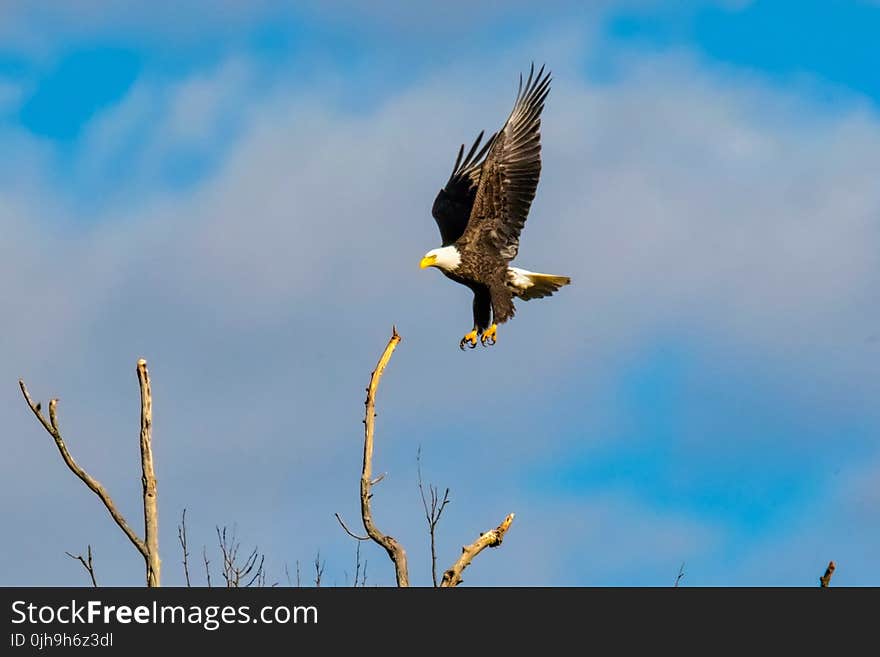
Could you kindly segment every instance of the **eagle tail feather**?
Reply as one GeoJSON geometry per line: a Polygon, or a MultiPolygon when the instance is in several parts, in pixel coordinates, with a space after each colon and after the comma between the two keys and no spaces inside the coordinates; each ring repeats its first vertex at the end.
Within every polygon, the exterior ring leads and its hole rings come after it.
{"type": "Polygon", "coordinates": [[[514,291],[517,297],[527,301],[533,299],[550,296],[564,286],[570,284],[572,278],[565,276],[539,273],[512,267],[508,268],[508,284],[514,291]]]}

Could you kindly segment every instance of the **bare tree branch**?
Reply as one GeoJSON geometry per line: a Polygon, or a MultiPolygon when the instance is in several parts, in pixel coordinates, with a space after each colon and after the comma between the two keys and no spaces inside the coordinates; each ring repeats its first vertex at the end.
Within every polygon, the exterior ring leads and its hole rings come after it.
{"type": "Polygon", "coordinates": [[[439,494],[439,489],[433,485],[429,485],[430,505],[427,499],[424,488],[421,470],[421,446],[418,447],[417,455],[418,486],[429,530],[430,540],[433,586],[438,588],[436,546],[436,527],[449,500],[449,487],[445,491],[441,501],[439,494]]]}
{"type": "Polygon", "coordinates": [[[262,555],[260,564],[259,569],[255,578],[257,588],[258,587],[274,587],[278,585],[277,580],[269,585],[268,574],[264,565],[265,555],[262,555]]]}
{"type": "Polygon", "coordinates": [[[87,572],[91,580],[93,588],[98,586],[93,565],[93,560],[91,546],[87,545],[87,559],[80,555],[74,555],[69,552],[65,552],[66,555],[75,560],[79,561],[87,572]]]}
{"type": "Polygon", "coordinates": [[[256,568],[252,577],[245,585],[247,588],[253,586],[255,582],[260,586],[265,586],[266,582],[265,570],[264,569],[265,555],[257,555],[257,549],[255,548],[250,557],[250,567],[245,571],[245,575],[250,573],[256,563],[256,559],[259,557],[259,563],[256,568]]]}
{"type": "Polygon", "coordinates": [[[820,586],[824,588],[829,587],[831,579],[836,568],[834,560],[830,561],[824,574],[820,579],[820,586]]]}
{"type": "Polygon", "coordinates": [[[337,512],[334,515],[342,528],[347,534],[358,541],[363,541],[370,540],[370,536],[361,536],[351,531],[347,526],[343,520],[337,512]]]}
{"type": "Polygon", "coordinates": [[[140,390],[141,410],[141,420],[140,441],[145,532],[144,537],[147,565],[147,586],[152,587],[160,586],[161,563],[159,555],[158,528],[157,484],[154,470],[152,450],[152,404],[150,380],[146,360],[142,358],[137,361],[137,372],[140,390]]]}
{"type": "Polygon", "coordinates": [[[315,586],[320,588],[326,562],[322,562],[320,558],[320,551],[318,550],[314,561],[315,573],[315,586]]]}
{"type": "Polygon", "coordinates": [[[499,547],[514,518],[514,514],[510,513],[498,527],[483,534],[473,543],[468,546],[463,546],[461,555],[451,568],[445,572],[440,587],[454,587],[462,582],[461,574],[478,554],[488,547],[499,547]]]}
{"type": "Polygon", "coordinates": [[[212,587],[210,570],[209,566],[210,562],[207,556],[206,546],[203,546],[203,557],[206,575],[207,588],[211,588],[212,587]]]}
{"type": "Polygon", "coordinates": [[[359,577],[360,579],[361,568],[360,547],[361,541],[356,542],[356,566],[353,585],[355,588],[358,587],[359,577]]]}
{"type": "Polygon", "coordinates": [[[401,339],[395,328],[392,328],[392,335],[373,372],[367,391],[367,397],[365,403],[365,435],[360,497],[363,523],[368,536],[386,550],[395,567],[397,584],[401,587],[409,587],[409,577],[405,550],[396,539],[381,532],[374,523],[370,504],[372,481],[372,464],[375,422],[375,403],[376,393],[383,373],[393,353],[401,339]]]}
{"type": "Polygon", "coordinates": [[[186,508],[184,508],[182,512],[182,519],[180,524],[178,527],[178,537],[182,552],[183,559],[182,562],[185,575],[186,586],[189,587],[191,586],[190,578],[188,568],[188,558],[189,554],[187,548],[186,514],[186,508]]]}
{"type": "MultiPolygon", "coordinates": [[[[88,473],[77,463],[68,450],[59,428],[57,418],[57,398],[49,401],[49,419],[43,415],[40,404],[33,401],[23,380],[18,381],[25,400],[32,412],[40,423],[53,439],[60,454],[67,467],[93,492],[97,495],[115,522],[142,556],[146,564],[148,584],[152,573],[150,551],[146,542],[139,537],[126,521],[103,485],[88,473]]],[[[140,376],[140,361],[137,369],[140,376]]],[[[158,577],[155,582],[158,586],[158,577]]]]}
{"type": "Polygon", "coordinates": [[[684,568],[685,564],[683,561],[681,565],[673,586],[675,588],[679,587],[680,582],[685,574],[684,568]]]}
{"type": "Polygon", "coordinates": [[[256,547],[241,561],[239,557],[240,543],[237,537],[237,530],[234,525],[231,533],[227,534],[227,526],[222,529],[215,527],[223,561],[223,568],[222,572],[227,588],[250,587],[257,583],[265,584],[264,567],[265,555],[261,555],[256,547]]]}

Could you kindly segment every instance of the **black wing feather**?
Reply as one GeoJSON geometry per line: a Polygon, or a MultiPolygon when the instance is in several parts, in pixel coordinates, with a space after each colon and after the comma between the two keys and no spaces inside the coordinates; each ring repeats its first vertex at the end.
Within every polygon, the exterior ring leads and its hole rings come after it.
{"type": "Polygon", "coordinates": [[[443,246],[447,246],[459,239],[467,227],[478,188],[482,163],[495,138],[493,134],[481,148],[479,147],[485,132],[480,132],[466,156],[464,156],[465,144],[461,145],[452,173],[444,188],[440,190],[433,204],[432,213],[440,231],[443,246]]]}
{"type": "Polygon", "coordinates": [[[540,118],[549,89],[551,78],[549,71],[545,76],[543,65],[536,76],[533,63],[525,86],[520,75],[520,84],[513,110],[502,128],[492,141],[492,146],[482,165],[480,178],[464,241],[478,243],[495,251],[504,260],[511,261],[518,253],[519,237],[536,193],[541,169],[540,118]]]}

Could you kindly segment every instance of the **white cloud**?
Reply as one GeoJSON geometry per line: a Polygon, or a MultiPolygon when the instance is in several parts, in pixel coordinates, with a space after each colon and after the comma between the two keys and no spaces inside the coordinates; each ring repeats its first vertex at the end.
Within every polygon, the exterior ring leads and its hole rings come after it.
{"type": "Polygon", "coordinates": [[[158,190],[168,187],[169,170],[180,170],[180,163],[188,160],[220,160],[250,110],[249,96],[254,90],[254,66],[246,59],[232,58],[208,73],[203,73],[172,83],[147,77],[139,80],[120,103],[100,113],[87,124],[81,152],[73,172],[84,188],[106,190],[106,179],[119,180],[114,199],[105,199],[98,205],[115,213],[119,204],[130,205],[132,195],[142,198],[144,194],[155,195],[158,190]]]}
{"type": "Polygon", "coordinates": [[[278,4],[262,0],[244,3],[227,0],[190,0],[158,12],[154,4],[136,0],[82,0],[74,4],[65,4],[42,0],[8,0],[0,5],[0,33],[7,47],[15,49],[23,48],[33,52],[49,53],[61,43],[97,37],[105,37],[110,34],[134,39],[176,43],[193,43],[208,34],[221,34],[232,35],[236,31],[255,24],[277,12],[278,4]]]}
{"type": "MultiPolygon", "coordinates": [[[[74,4],[64,4],[43,0],[8,0],[0,5],[0,35],[8,47],[49,55],[61,43],[82,41],[89,38],[124,37],[133,41],[177,45],[199,43],[208,35],[234,42],[251,29],[270,22],[276,25],[292,25],[302,21],[381,38],[392,35],[395,40],[423,41],[429,39],[441,46],[455,40],[499,35],[514,21],[527,21],[534,29],[561,24],[586,26],[600,20],[603,15],[617,11],[668,9],[668,4],[653,0],[595,0],[589,3],[567,0],[535,9],[534,3],[523,0],[483,0],[479,1],[449,0],[439,9],[426,13],[421,4],[396,0],[378,0],[374,2],[298,0],[236,2],[232,0],[191,0],[176,4],[172,11],[156,11],[154,4],[143,0],[82,0],[74,4]]],[[[739,10],[750,4],[750,0],[695,0],[672,11],[693,10],[706,5],[739,10]]]]}
{"type": "MultiPolygon", "coordinates": [[[[350,550],[330,515],[338,509],[354,518],[362,387],[393,321],[405,336],[380,398],[380,468],[391,473],[376,498],[383,522],[414,544],[423,537],[413,479],[415,445],[423,440],[441,481],[454,490],[462,522],[449,524],[449,540],[459,541],[515,510],[518,522],[503,550],[481,558],[507,564],[523,549],[538,550],[540,527],[564,528],[580,508],[590,520],[568,542],[552,542],[548,558],[563,565],[587,552],[612,572],[625,572],[597,526],[643,545],[663,534],[648,501],[529,497],[518,478],[551,449],[563,454],[572,446],[550,434],[542,414],[563,385],[591,399],[621,358],[657,332],[673,329],[776,373],[779,384],[820,404],[835,404],[841,386],[869,417],[877,390],[868,336],[877,332],[880,189],[870,173],[880,166],[880,120],[862,107],[827,115],[759,83],[717,75],[679,58],[639,61],[614,84],[585,84],[576,73],[579,58],[560,55],[545,121],[545,167],[539,194],[523,237],[522,265],[573,275],[574,284],[552,299],[523,305],[493,351],[459,354],[456,344],[471,322],[468,293],[416,267],[417,259],[438,240],[429,212],[433,195],[448,174],[458,144],[503,119],[515,91],[509,63],[490,63],[480,79],[449,70],[355,117],[315,94],[279,89],[256,105],[246,93],[248,75],[235,65],[168,91],[140,88],[88,132],[97,160],[146,116],[157,93],[162,98],[158,153],[174,152],[176,143],[211,139],[216,123],[247,102],[241,135],[216,173],[195,190],[165,193],[146,204],[117,207],[115,220],[93,223],[23,192],[2,191],[0,291],[10,311],[0,355],[9,384],[0,404],[12,455],[0,467],[5,486],[33,491],[26,518],[8,495],[1,511],[39,546],[5,544],[4,565],[39,559],[43,572],[0,571],[2,581],[78,582],[62,553],[90,540],[100,544],[109,581],[138,582],[137,567],[89,494],[69,478],[13,389],[15,376],[24,375],[36,397],[61,396],[61,419],[72,451],[132,510],[136,508],[134,361],[146,355],[154,375],[157,452],[166,564],[172,562],[175,513],[184,506],[197,507],[202,542],[209,540],[210,523],[237,520],[279,561],[318,548],[338,560],[350,550]],[[522,398],[524,384],[530,388],[528,409],[509,401],[522,398]]],[[[626,563],[647,578],[674,577],[680,552],[710,551],[724,531],[676,515],[661,555],[626,553],[626,563]]],[[[565,572],[523,558],[521,580],[567,582],[565,572]]],[[[476,563],[471,580],[503,584],[506,572],[486,563],[497,578],[480,580],[476,563]]],[[[607,410],[588,406],[586,421],[601,425],[607,410]]],[[[602,437],[586,430],[578,439],[579,450],[602,437]]],[[[581,413],[559,422],[584,423],[581,413]]]]}

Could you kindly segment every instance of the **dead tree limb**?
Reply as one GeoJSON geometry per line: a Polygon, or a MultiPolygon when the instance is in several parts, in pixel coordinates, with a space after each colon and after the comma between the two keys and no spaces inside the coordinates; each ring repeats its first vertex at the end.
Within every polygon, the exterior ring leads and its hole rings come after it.
{"type": "Polygon", "coordinates": [[[140,387],[141,413],[140,445],[142,469],[142,480],[145,530],[144,541],[147,551],[147,582],[149,587],[156,587],[160,585],[161,564],[159,555],[158,534],[157,484],[154,470],[152,450],[152,402],[150,381],[146,360],[142,358],[137,361],[137,373],[140,387]]]}
{"type": "Polygon", "coordinates": [[[94,569],[92,552],[90,544],[87,547],[87,558],[85,558],[81,555],[74,555],[69,552],[65,552],[66,555],[75,560],[79,561],[87,572],[91,580],[93,588],[98,586],[94,569]]]}
{"type": "Polygon", "coordinates": [[[829,587],[831,579],[836,568],[836,565],[834,561],[830,561],[824,574],[820,579],[820,586],[823,588],[829,587]]]}
{"type": "Polygon", "coordinates": [[[26,403],[40,423],[53,439],[66,466],[93,492],[97,495],[115,522],[142,556],[145,562],[147,586],[160,586],[160,565],[158,549],[158,513],[156,505],[156,482],[152,463],[151,430],[152,419],[150,385],[145,360],[140,359],[137,364],[137,372],[141,390],[141,458],[142,462],[145,522],[145,538],[141,539],[124,518],[109,494],[102,484],[88,473],[77,463],[68,450],[59,428],[57,417],[57,399],[50,399],[48,420],[43,413],[41,404],[33,401],[23,380],[18,381],[26,403]]]}
{"type": "Polygon", "coordinates": [[[58,428],[56,413],[57,399],[50,400],[50,418],[48,422],[42,413],[40,404],[36,404],[32,401],[24,381],[20,379],[19,384],[26,401],[34,414],[46,430],[52,437],[66,465],[83,483],[99,497],[116,523],[142,555],[146,556],[146,546],[131,528],[118,510],[106,489],[95,479],[79,466],[69,452],[58,428]]]}
{"type": "Polygon", "coordinates": [[[463,546],[461,555],[451,568],[445,572],[440,587],[455,587],[463,581],[461,575],[475,557],[487,547],[499,547],[514,518],[514,514],[510,513],[498,527],[483,534],[471,545],[463,546]]]}
{"type": "Polygon", "coordinates": [[[338,513],[334,513],[335,517],[342,528],[347,534],[358,541],[363,541],[370,540],[370,536],[361,536],[351,531],[338,513]]]}
{"type": "Polygon", "coordinates": [[[392,335],[371,376],[365,403],[365,431],[363,464],[360,491],[361,513],[364,526],[369,538],[385,549],[394,565],[398,587],[409,587],[409,580],[406,553],[401,544],[394,538],[381,532],[376,526],[373,520],[370,501],[372,496],[371,489],[373,484],[372,471],[375,419],[375,403],[376,393],[383,373],[393,353],[401,339],[395,328],[392,328],[392,335]]]}

